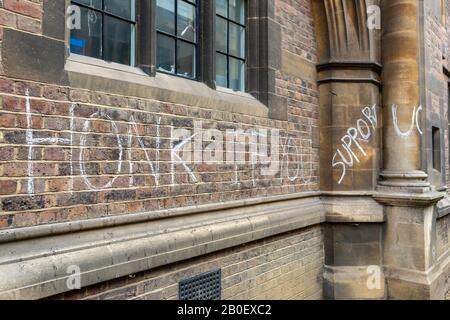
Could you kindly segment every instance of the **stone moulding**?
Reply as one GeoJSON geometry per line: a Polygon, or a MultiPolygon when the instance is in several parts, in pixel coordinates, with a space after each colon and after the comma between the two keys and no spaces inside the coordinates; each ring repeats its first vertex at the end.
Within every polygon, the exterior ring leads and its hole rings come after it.
{"type": "Polygon", "coordinates": [[[426,207],[433,206],[445,197],[445,193],[434,192],[422,193],[424,194],[418,193],[394,192],[378,192],[374,194],[374,199],[380,203],[387,206],[412,207],[426,207]]]}
{"type": "Polygon", "coordinates": [[[89,90],[100,91],[128,96],[133,96],[145,99],[158,100],[178,104],[185,104],[190,106],[249,115],[268,118],[269,108],[249,94],[234,91],[224,88],[212,89],[203,83],[161,73],[157,73],[154,77],[150,77],[138,68],[109,63],[88,57],[71,54],[67,59],[65,63],[68,85],[72,87],[89,90]]]}
{"type": "Polygon", "coordinates": [[[0,243],[0,274],[8,276],[0,276],[0,299],[33,299],[42,298],[68,291],[67,282],[71,275],[67,269],[74,265],[81,269],[81,286],[83,287],[198,256],[210,253],[279,234],[292,231],[325,222],[325,212],[319,197],[298,198],[272,203],[262,203],[219,210],[203,211],[197,214],[183,215],[119,225],[68,233],[59,233],[52,236],[28,238],[24,237],[19,241],[0,243]]]}
{"type": "Polygon", "coordinates": [[[320,192],[306,192],[306,193],[282,195],[276,196],[255,198],[225,202],[179,208],[164,209],[150,212],[146,212],[85,220],[75,221],[21,228],[0,230],[0,244],[7,242],[17,241],[49,236],[53,236],[68,233],[72,233],[123,225],[140,223],[155,220],[204,213],[211,213],[217,211],[231,209],[262,204],[269,204],[274,202],[315,197],[321,196],[320,192]]]}
{"type": "Polygon", "coordinates": [[[383,206],[378,203],[371,197],[354,195],[356,196],[337,195],[324,197],[321,199],[326,212],[326,220],[330,223],[381,223],[386,221],[385,213],[383,206]]]}

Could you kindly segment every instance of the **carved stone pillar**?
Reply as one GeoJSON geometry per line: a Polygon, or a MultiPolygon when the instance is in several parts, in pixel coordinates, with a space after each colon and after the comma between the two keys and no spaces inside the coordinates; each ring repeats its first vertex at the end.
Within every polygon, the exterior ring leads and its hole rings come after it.
{"type": "Polygon", "coordinates": [[[384,277],[381,272],[380,286],[373,290],[367,287],[368,270],[375,265],[382,271],[382,224],[384,220],[383,207],[373,200],[372,195],[377,186],[380,165],[381,119],[380,99],[381,77],[379,30],[368,28],[368,6],[380,4],[375,0],[312,0],[315,18],[319,56],[318,79],[320,96],[321,188],[324,192],[323,199],[327,214],[325,253],[324,294],[326,299],[381,299],[385,297],[384,277]]]}
{"type": "Polygon", "coordinates": [[[431,185],[426,181],[427,175],[422,169],[421,156],[421,132],[420,83],[420,70],[419,66],[420,48],[420,34],[418,28],[418,0],[396,0],[392,1],[382,1],[383,26],[382,37],[383,86],[384,124],[384,146],[382,178],[380,186],[397,187],[425,191],[431,185]]]}
{"type": "Polygon", "coordinates": [[[430,299],[433,295],[432,289],[437,271],[432,268],[436,261],[436,211],[434,206],[444,195],[431,190],[423,164],[422,138],[427,124],[422,122],[422,112],[427,106],[421,106],[424,69],[421,59],[423,48],[423,9],[421,0],[382,0],[382,8],[383,24],[382,39],[384,134],[383,139],[384,149],[383,158],[384,167],[382,171],[378,191],[373,197],[385,206],[386,217],[387,221],[384,228],[383,257],[387,289],[387,297],[391,299],[430,299]]]}
{"type": "Polygon", "coordinates": [[[367,28],[367,6],[378,3],[378,1],[342,0],[321,0],[313,1],[319,50],[318,80],[320,94],[321,164],[321,189],[334,192],[367,191],[376,189],[379,174],[381,123],[380,98],[381,73],[379,31],[367,28]]]}

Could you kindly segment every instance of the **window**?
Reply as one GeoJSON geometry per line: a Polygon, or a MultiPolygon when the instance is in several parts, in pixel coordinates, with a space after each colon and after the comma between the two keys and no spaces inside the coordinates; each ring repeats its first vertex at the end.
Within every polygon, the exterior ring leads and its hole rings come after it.
{"type": "Polygon", "coordinates": [[[157,32],[157,71],[174,74],[193,79],[197,78],[197,50],[198,52],[197,20],[198,10],[197,5],[197,1],[173,0],[157,0],[156,24],[157,32]]]}
{"type": "Polygon", "coordinates": [[[238,91],[245,91],[246,48],[246,23],[245,0],[216,0],[216,85],[226,87],[238,91]]]}
{"type": "Polygon", "coordinates": [[[269,61],[264,53],[267,44],[262,40],[270,30],[267,29],[269,22],[264,11],[273,7],[260,4],[260,0],[210,0],[206,1],[190,0],[72,0],[71,4],[75,6],[80,18],[75,29],[71,27],[70,36],[70,52],[104,60],[138,67],[151,76],[158,72],[166,73],[203,82],[212,88],[225,87],[237,91],[246,91],[263,101],[269,101],[269,90],[263,86],[268,81],[259,81],[267,76],[270,71],[267,67],[269,61]],[[249,46],[255,50],[260,50],[262,54],[252,55],[250,64],[247,50],[249,46]],[[248,25],[247,19],[252,19],[253,23],[248,25]]]}
{"type": "Polygon", "coordinates": [[[432,140],[433,164],[433,168],[438,171],[441,171],[441,144],[440,129],[436,127],[432,127],[432,140]]]}
{"type": "Polygon", "coordinates": [[[101,59],[108,61],[134,66],[135,62],[135,32],[136,27],[135,0],[75,0],[71,2],[80,8],[80,23],[79,28],[75,28],[71,30],[70,41],[70,52],[101,59]]]}

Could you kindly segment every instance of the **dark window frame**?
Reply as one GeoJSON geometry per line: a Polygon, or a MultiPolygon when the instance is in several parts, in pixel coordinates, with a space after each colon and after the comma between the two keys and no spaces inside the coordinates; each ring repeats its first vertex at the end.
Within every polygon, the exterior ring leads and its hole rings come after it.
{"type": "MultiPolygon", "coordinates": [[[[270,118],[278,120],[287,120],[287,98],[276,94],[275,87],[276,70],[281,69],[281,27],[275,18],[275,9],[274,0],[246,0],[246,7],[246,57],[247,61],[246,70],[246,91],[268,107],[270,118]]],[[[156,74],[156,19],[150,18],[156,15],[156,0],[136,0],[137,7],[136,12],[136,29],[135,58],[136,66],[153,78],[156,74]]],[[[199,6],[200,12],[199,19],[198,48],[199,60],[197,68],[199,77],[197,81],[204,83],[212,89],[216,90],[216,65],[215,61],[216,47],[215,39],[216,27],[215,19],[216,9],[214,0],[200,1],[199,6]]]]}
{"type": "Polygon", "coordinates": [[[105,7],[105,0],[102,0],[102,8],[97,8],[83,3],[78,0],[70,0],[70,4],[96,12],[102,15],[101,46],[101,55],[99,59],[106,61],[110,61],[105,58],[105,48],[106,40],[105,42],[106,30],[106,17],[110,17],[132,25],[135,29],[134,36],[135,37],[134,42],[135,43],[134,50],[130,50],[130,61],[130,65],[134,67],[136,65],[137,49],[137,40],[138,26],[137,11],[139,7],[138,4],[139,0],[135,1],[135,15],[134,20],[123,17],[107,11],[105,7]],[[134,65],[132,63],[134,60],[134,65]]]}
{"type": "MultiPolygon", "coordinates": [[[[158,34],[162,34],[164,36],[169,37],[175,40],[175,72],[173,73],[166,71],[157,69],[156,72],[158,72],[183,78],[197,81],[201,81],[202,79],[200,70],[201,66],[200,52],[202,48],[201,45],[199,36],[201,31],[202,18],[201,1],[197,0],[180,0],[192,5],[194,5],[196,9],[196,23],[195,27],[196,37],[196,43],[178,36],[177,34],[178,20],[178,0],[174,0],[175,6],[175,34],[173,35],[168,33],[164,31],[159,30],[155,27],[156,32],[154,37],[156,38],[155,55],[158,49],[157,46],[157,42],[158,34]],[[195,46],[195,76],[193,77],[184,76],[177,73],[177,69],[178,45],[178,41],[184,42],[195,46]]],[[[157,65],[157,62],[155,58],[155,65],[157,65]]],[[[155,15],[150,16],[155,18],[155,15]]],[[[154,19],[156,24],[156,17],[155,19],[154,19]]],[[[154,1],[156,4],[156,0],[154,1]]]]}
{"type": "MultiPolygon", "coordinates": [[[[227,0],[227,17],[226,17],[216,12],[215,11],[214,20],[218,17],[225,20],[227,24],[227,52],[220,51],[216,47],[215,55],[220,54],[226,57],[227,63],[227,84],[226,88],[230,88],[230,58],[243,62],[245,67],[244,82],[244,91],[237,90],[237,92],[247,92],[248,68],[248,51],[249,49],[247,45],[248,39],[248,20],[249,22],[247,11],[248,13],[248,2],[250,1],[245,0],[244,5],[244,16],[245,24],[241,24],[241,23],[234,20],[230,19],[230,9],[229,0],[227,0]],[[234,24],[242,28],[244,28],[245,36],[244,58],[238,57],[230,53],[230,24],[234,24]]],[[[216,73],[216,70],[213,71],[216,73]]]]}
{"type": "Polygon", "coordinates": [[[439,127],[432,126],[432,156],[432,165],[433,169],[439,172],[441,172],[442,167],[441,166],[441,152],[442,148],[441,137],[441,131],[439,127]]]}

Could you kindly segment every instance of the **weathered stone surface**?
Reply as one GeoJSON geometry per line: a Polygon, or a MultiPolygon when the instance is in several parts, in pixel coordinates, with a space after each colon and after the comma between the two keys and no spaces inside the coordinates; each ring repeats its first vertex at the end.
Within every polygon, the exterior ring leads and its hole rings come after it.
{"type": "Polygon", "coordinates": [[[3,43],[2,47],[3,67],[6,75],[13,78],[61,84],[64,79],[64,68],[66,52],[64,42],[27,33],[21,32],[11,29],[5,29],[3,33],[3,43]]]}

